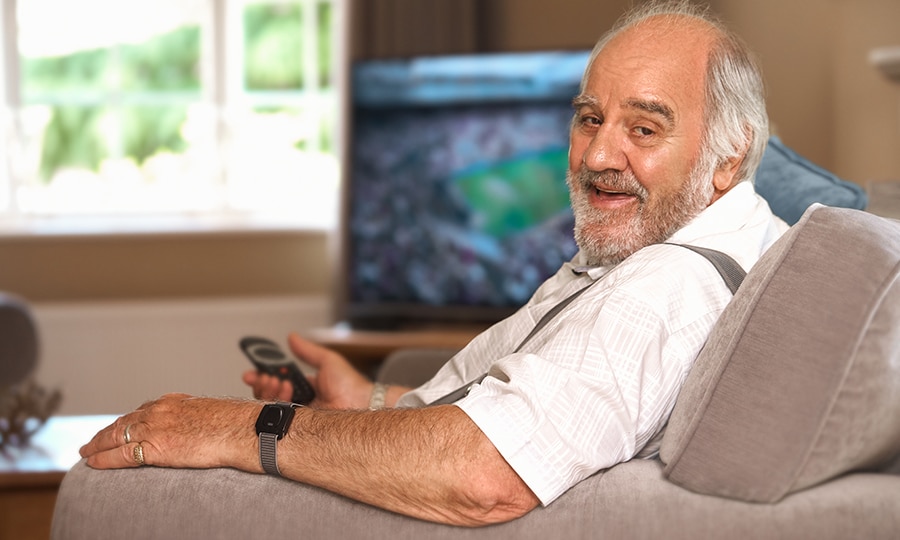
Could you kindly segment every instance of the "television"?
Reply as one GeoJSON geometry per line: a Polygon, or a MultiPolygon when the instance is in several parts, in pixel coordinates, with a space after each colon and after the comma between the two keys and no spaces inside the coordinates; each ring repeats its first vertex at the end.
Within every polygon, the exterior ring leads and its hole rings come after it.
{"type": "Polygon", "coordinates": [[[525,303],[539,285],[576,252],[566,178],[569,129],[573,115],[571,100],[577,93],[590,51],[546,51],[542,52],[439,56],[355,62],[350,69],[347,151],[344,164],[339,318],[354,329],[387,329],[458,323],[486,325],[505,317],[525,303]]]}

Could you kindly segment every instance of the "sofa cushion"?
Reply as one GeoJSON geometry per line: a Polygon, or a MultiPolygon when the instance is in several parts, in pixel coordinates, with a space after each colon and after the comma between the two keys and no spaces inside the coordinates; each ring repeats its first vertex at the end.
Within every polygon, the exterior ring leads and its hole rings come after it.
{"type": "Polygon", "coordinates": [[[676,403],[660,452],[668,480],[694,491],[758,502],[774,502],[795,491],[814,485],[850,470],[883,466],[900,450],[900,258],[900,223],[859,211],[814,205],[757,263],[721,317],[694,366],[676,403]]]}
{"type": "Polygon", "coordinates": [[[774,213],[790,224],[794,224],[811,204],[817,202],[829,206],[862,209],[866,208],[867,198],[865,191],[858,185],[842,180],[833,174],[817,166],[783,144],[779,138],[774,136],[769,139],[767,147],[757,171],[755,185],[757,192],[766,199],[774,213]]]}

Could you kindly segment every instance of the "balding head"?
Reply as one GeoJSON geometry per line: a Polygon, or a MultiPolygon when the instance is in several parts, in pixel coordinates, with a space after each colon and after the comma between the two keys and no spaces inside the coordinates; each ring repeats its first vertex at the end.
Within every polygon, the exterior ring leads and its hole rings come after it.
{"type": "Polygon", "coordinates": [[[742,158],[736,181],[752,180],[764,152],[769,135],[769,125],[765,100],[765,89],[761,71],[752,53],[741,40],[705,8],[684,0],[647,2],[624,15],[596,44],[583,76],[581,88],[585,86],[595,58],[616,38],[628,30],[651,21],[664,31],[658,36],[671,47],[674,40],[678,48],[682,47],[676,40],[666,39],[665,28],[670,32],[693,29],[698,32],[697,37],[711,39],[705,60],[703,113],[705,125],[703,159],[713,164],[720,164],[735,158],[742,158]]]}

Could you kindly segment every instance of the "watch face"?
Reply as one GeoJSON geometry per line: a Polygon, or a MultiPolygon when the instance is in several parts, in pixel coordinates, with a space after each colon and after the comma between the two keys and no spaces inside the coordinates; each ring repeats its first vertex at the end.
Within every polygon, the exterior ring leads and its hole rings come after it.
{"type": "Polygon", "coordinates": [[[256,428],[257,434],[262,433],[272,433],[277,435],[279,439],[284,435],[294,415],[294,410],[289,404],[266,404],[262,410],[256,422],[256,428]]]}

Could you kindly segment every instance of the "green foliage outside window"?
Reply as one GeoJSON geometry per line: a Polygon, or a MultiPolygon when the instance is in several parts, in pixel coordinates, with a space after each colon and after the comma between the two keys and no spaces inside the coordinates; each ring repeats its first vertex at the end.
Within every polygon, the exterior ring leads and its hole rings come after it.
{"type": "Polygon", "coordinates": [[[108,141],[109,126],[116,126],[121,153],[139,163],[162,150],[181,151],[186,145],[179,132],[186,117],[186,106],[158,105],[154,106],[101,103],[112,92],[124,103],[140,101],[142,94],[173,91],[199,95],[200,81],[197,71],[200,33],[198,27],[184,27],[135,45],[121,45],[115,48],[81,51],[66,56],[23,59],[23,83],[25,96],[39,99],[64,92],[75,103],[52,106],[50,119],[44,132],[40,166],[40,177],[48,181],[60,168],[77,167],[97,170],[103,159],[111,154],[108,141]]]}
{"type": "MultiPolygon", "coordinates": [[[[245,70],[247,88],[254,90],[275,90],[300,89],[305,86],[303,68],[299,60],[303,52],[301,36],[303,20],[300,6],[296,4],[251,4],[246,7],[244,14],[244,27],[246,43],[245,70]]],[[[319,76],[318,85],[324,87],[329,85],[331,66],[329,60],[331,49],[331,33],[323,30],[331,27],[332,10],[329,4],[321,4],[316,15],[319,32],[317,38],[319,76]]]]}
{"type": "Polygon", "coordinates": [[[141,44],[124,44],[114,48],[80,51],[66,56],[23,59],[23,87],[27,94],[40,94],[52,92],[89,92],[119,90],[156,91],[189,90],[200,91],[200,80],[197,72],[200,44],[200,28],[193,26],[184,27],[156,36],[141,44]]]}
{"type": "MultiPolygon", "coordinates": [[[[104,159],[114,153],[129,157],[139,164],[161,151],[184,151],[186,144],[180,132],[187,115],[187,102],[199,100],[201,90],[200,73],[200,29],[196,26],[185,26],[138,44],[119,45],[114,48],[79,51],[65,56],[22,59],[23,94],[27,103],[51,103],[51,116],[44,133],[40,167],[41,178],[47,181],[61,168],[75,167],[97,170],[104,159]],[[165,104],[154,103],[156,97],[167,94],[175,99],[165,104]],[[66,95],[66,104],[53,104],[55,95],[66,95]],[[115,135],[117,148],[110,148],[110,125],[115,135]]],[[[246,84],[247,90],[298,90],[304,86],[301,58],[302,15],[299,5],[251,4],[245,8],[246,84]]],[[[326,85],[329,78],[330,6],[322,5],[317,14],[320,51],[320,85],[326,85]]]]}

